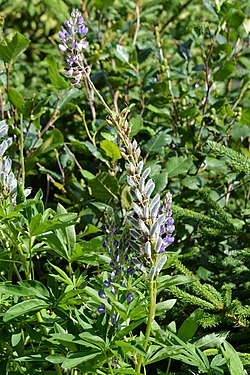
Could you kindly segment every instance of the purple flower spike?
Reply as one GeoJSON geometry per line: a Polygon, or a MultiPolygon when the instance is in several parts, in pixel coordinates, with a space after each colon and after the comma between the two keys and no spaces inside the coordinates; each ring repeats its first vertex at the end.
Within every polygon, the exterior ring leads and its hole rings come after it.
{"type": "Polygon", "coordinates": [[[71,19],[64,21],[64,26],[58,34],[61,44],[60,42],[59,48],[61,52],[67,52],[67,62],[69,67],[73,69],[73,74],[69,75],[75,78],[70,81],[76,88],[80,88],[81,86],[82,77],[84,72],[84,57],[82,51],[88,47],[88,43],[84,38],[88,31],[88,28],[83,24],[84,20],[81,13],[78,9],[73,9],[71,13],[71,19]]]}
{"type": "Polygon", "coordinates": [[[111,319],[111,324],[115,324],[116,314],[112,314],[111,319]]]}

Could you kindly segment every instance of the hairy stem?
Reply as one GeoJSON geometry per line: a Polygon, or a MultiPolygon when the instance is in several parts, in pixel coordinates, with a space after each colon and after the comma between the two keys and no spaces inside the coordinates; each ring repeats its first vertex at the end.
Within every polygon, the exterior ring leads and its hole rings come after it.
{"type": "MultiPolygon", "coordinates": [[[[150,280],[149,286],[150,302],[149,309],[149,313],[146,330],[144,342],[143,347],[146,352],[147,352],[150,335],[152,324],[154,320],[155,316],[156,306],[156,297],[157,293],[156,280],[150,280]]],[[[140,356],[136,367],[136,372],[140,373],[143,356],[140,356]]]]}

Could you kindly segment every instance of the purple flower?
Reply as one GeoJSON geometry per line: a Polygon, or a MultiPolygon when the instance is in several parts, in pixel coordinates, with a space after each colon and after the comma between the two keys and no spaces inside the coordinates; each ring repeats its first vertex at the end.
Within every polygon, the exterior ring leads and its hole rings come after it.
{"type": "Polygon", "coordinates": [[[98,290],[98,294],[100,298],[106,298],[106,293],[105,295],[104,291],[100,290],[99,292],[98,290]]]}
{"type": "Polygon", "coordinates": [[[112,314],[110,321],[111,321],[111,324],[115,324],[116,314],[112,314]]]}
{"type": "Polygon", "coordinates": [[[74,27],[74,26],[73,24],[71,27],[70,25],[69,31],[72,36],[75,32],[74,27]]]}
{"type": "Polygon", "coordinates": [[[83,35],[85,36],[87,34],[88,30],[88,28],[82,24],[78,26],[78,32],[83,35]]]}
{"type": "Polygon", "coordinates": [[[77,23],[82,24],[84,22],[84,18],[80,16],[80,17],[77,18],[77,23]]]}
{"type": "Polygon", "coordinates": [[[104,314],[106,310],[106,308],[105,304],[101,304],[103,305],[98,306],[97,311],[98,309],[99,314],[104,314]]]}
{"type": "Polygon", "coordinates": [[[130,275],[135,273],[135,269],[133,267],[129,267],[127,270],[127,274],[130,275]]]}
{"type": "Polygon", "coordinates": [[[109,280],[105,280],[103,283],[103,285],[107,288],[111,286],[111,284],[109,280]]]}
{"type": "Polygon", "coordinates": [[[127,293],[126,298],[128,304],[130,304],[132,302],[133,298],[132,294],[133,292],[134,291],[129,291],[131,292],[127,293]]]}
{"type": "Polygon", "coordinates": [[[120,283],[120,284],[122,287],[126,287],[126,284],[123,279],[120,283]]]}

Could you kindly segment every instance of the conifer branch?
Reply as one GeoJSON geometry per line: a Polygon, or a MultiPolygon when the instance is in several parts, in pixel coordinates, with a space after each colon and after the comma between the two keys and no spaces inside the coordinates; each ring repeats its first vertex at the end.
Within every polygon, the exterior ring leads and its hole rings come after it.
{"type": "Polygon", "coordinates": [[[217,155],[226,157],[228,160],[226,161],[235,171],[239,173],[243,172],[248,175],[250,174],[250,162],[248,158],[244,155],[229,148],[223,145],[217,143],[213,141],[208,141],[207,143],[210,149],[217,154],[217,155]]]}

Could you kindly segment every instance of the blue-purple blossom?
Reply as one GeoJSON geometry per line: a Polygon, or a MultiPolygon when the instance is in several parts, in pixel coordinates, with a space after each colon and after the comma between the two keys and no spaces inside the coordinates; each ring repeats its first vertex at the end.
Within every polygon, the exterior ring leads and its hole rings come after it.
{"type": "Polygon", "coordinates": [[[110,321],[111,321],[111,324],[115,324],[116,316],[116,314],[112,314],[110,321]]]}
{"type": "Polygon", "coordinates": [[[84,19],[78,9],[73,9],[70,19],[65,21],[61,31],[58,34],[60,40],[59,49],[63,52],[67,52],[67,61],[69,68],[66,76],[72,77],[71,81],[74,86],[79,88],[81,85],[81,81],[84,69],[84,59],[82,51],[88,47],[88,43],[85,38],[88,30],[84,23],[84,19]]]}
{"type": "Polygon", "coordinates": [[[106,312],[106,308],[105,304],[101,304],[97,309],[99,313],[100,314],[104,314],[106,312]]]}
{"type": "Polygon", "coordinates": [[[98,293],[99,297],[102,298],[106,298],[106,295],[104,291],[100,290],[98,293]]]}
{"type": "Polygon", "coordinates": [[[132,294],[133,292],[134,291],[129,291],[126,296],[127,303],[130,304],[132,302],[133,298],[132,294]]]}
{"type": "Polygon", "coordinates": [[[110,280],[105,280],[103,283],[103,285],[107,288],[109,288],[111,285],[110,280]]]}

